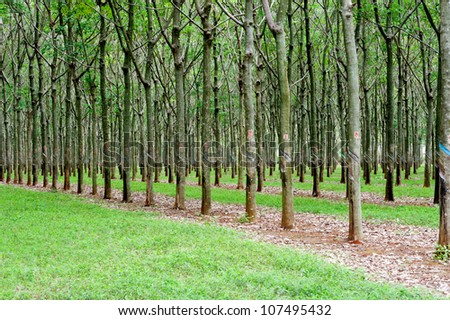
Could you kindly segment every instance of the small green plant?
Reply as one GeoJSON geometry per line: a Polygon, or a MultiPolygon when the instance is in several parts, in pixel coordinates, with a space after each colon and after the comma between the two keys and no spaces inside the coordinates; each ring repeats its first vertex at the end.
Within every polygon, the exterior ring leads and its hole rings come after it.
{"type": "Polygon", "coordinates": [[[449,261],[450,257],[450,247],[446,246],[438,245],[436,245],[436,249],[434,253],[434,258],[437,260],[445,261],[449,261]]]}
{"type": "Polygon", "coordinates": [[[241,223],[248,223],[250,222],[246,214],[245,213],[241,215],[238,220],[240,224],[241,223]]]}

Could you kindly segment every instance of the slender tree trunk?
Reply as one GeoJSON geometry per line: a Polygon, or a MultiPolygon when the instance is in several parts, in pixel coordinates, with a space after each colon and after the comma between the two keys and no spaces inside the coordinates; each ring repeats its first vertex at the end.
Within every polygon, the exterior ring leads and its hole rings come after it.
{"type": "MultiPolygon", "coordinates": [[[[58,50],[56,46],[56,33],[53,27],[53,24],[50,20],[50,23],[52,30],[53,57],[51,65],[51,98],[52,120],[52,133],[53,137],[52,146],[52,188],[54,191],[57,190],[58,184],[58,176],[59,154],[59,140],[58,125],[57,92],[57,72],[58,54],[58,50]]],[[[51,21],[51,15],[49,15],[50,19],[51,21]]]]}
{"type": "Polygon", "coordinates": [[[105,63],[106,55],[106,47],[107,41],[106,26],[104,14],[104,5],[101,0],[97,1],[100,12],[100,34],[99,43],[100,53],[99,58],[100,80],[100,95],[102,115],[103,155],[103,165],[104,187],[104,192],[103,199],[111,199],[111,167],[112,169],[114,160],[111,153],[110,148],[109,122],[108,120],[109,108],[106,93],[106,67],[105,63]]]}
{"type": "Polygon", "coordinates": [[[442,122],[441,118],[442,96],[442,54],[441,45],[439,42],[438,67],[438,77],[437,92],[436,96],[437,96],[436,119],[435,132],[436,136],[435,143],[435,159],[434,164],[435,182],[435,186],[433,204],[439,204],[440,198],[441,181],[439,171],[439,157],[438,155],[440,151],[440,144],[439,146],[441,128],[442,122]]]}
{"type": "Polygon", "coordinates": [[[71,63],[70,69],[72,69],[71,74],[73,78],[72,79],[74,85],[75,97],[76,122],[77,130],[77,139],[76,143],[77,149],[77,161],[76,159],[77,167],[77,193],[79,194],[83,193],[84,173],[83,167],[84,163],[84,153],[83,130],[83,125],[82,121],[83,117],[82,110],[82,101],[80,85],[80,79],[77,78],[75,74],[76,72],[74,63],[71,63]]]}
{"type": "Polygon", "coordinates": [[[132,109],[131,89],[132,85],[131,80],[131,68],[132,52],[130,51],[133,46],[134,22],[135,0],[128,0],[128,25],[126,33],[129,42],[130,48],[124,48],[124,62],[122,68],[124,79],[124,92],[123,97],[124,101],[123,112],[123,174],[123,196],[122,201],[126,203],[131,201],[131,177],[130,175],[132,151],[131,113],[132,109]]]}
{"type": "Polygon", "coordinates": [[[176,140],[175,144],[176,148],[176,186],[175,209],[186,210],[185,199],[186,146],[185,127],[185,104],[184,81],[184,55],[181,46],[180,37],[182,25],[181,24],[181,15],[180,10],[185,0],[174,0],[173,5],[177,8],[174,8],[173,13],[172,40],[172,50],[175,67],[175,95],[176,105],[177,125],[176,140]]]}
{"type": "MultiPolygon", "coordinates": [[[[264,180],[265,158],[263,138],[264,138],[263,108],[262,104],[263,96],[262,83],[263,85],[263,69],[264,67],[261,48],[261,41],[262,33],[257,31],[256,40],[256,44],[258,48],[259,53],[257,57],[257,67],[255,87],[256,103],[256,126],[257,148],[257,174],[258,178],[257,187],[257,192],[262,192],[263,188],[264,180]]],[[[256,21],[256,16],[254,14],[254,25],[256,21]]]]}
{"type": "MultiPolygon", "coordinates": [[[[430,188],[431,184],[432,157],[432,144],[433,122],[435,120],[433,116],[434,104],[434,97],[432,91],[430,78],[430,72],[427,60],[428,60],[426,55],[425,46],[423,43],[423,33],[421,30],[419,33],[421,54],[422,62],[423,84],[425,89],[426,99],[426,109],[427,113],[426,118],[426,130],[425,153],[424,176],[424,188],[430,188]]],[[[420,21],[419,26],[420,28],[420,21]]]]}
{"type": "MultiPolygon", "coordinates": [[[[40,41],[43,25],[41,22],[41,8],[40,1],[36,1],[35,5],[36,9],[35,45],[35,53],[38,69],[38,78],[37,107],[40,112],[41,128],[41,158],[42,162],[41,164],[43,179],[43,186],[45,189],[48,185],[48,137],[47,126],[46,105],[43,100],[44,98],[44,75],[43,60],[40,47],[41,47],[40,41]]],[[[37,173],[39,176],[39,162],[37,162],[37,173]]]]}
{"type": "Polygon", "coordinates": [[[237,129],[238,133],[237,147],[238,149],[238,155],[236,163],[238,176],[237,189],[244,189],[243,178],[243,174],[244,170],[243,165],[243,155],[242,148],[244,145],[244,117],[245,107],[244,102],[244,68],[242,58],[241,42],[239,38],[238,43],[238,55],[239,63],[238,61],[239,69],[239,76],[238,80],[239,92],[239,112],[237,129]]]}
{"type": "Polygon", "coordinates": [[[445,246],[448,250],[450,247],[450,194],[448,190],[448,181],[450,181],[450,92],[450,2],[445,0],[440,0],[441,20],[441,31],[440,38],[442,58],[441,63],[442,87],[441,95],[440,118],[440,147],[439,160],[440,198],[440,223],[438,245],[445,246]]]}
{"type": "MultiPolygon", "coordinates": [[[[345,128],[346,128],[346,111],[344,105],[344,87],[341,74],[339,70],[339,62],[336,62],[336,66],[337,72],[336,71],[337,98],[337,102],[339,113],[339,119],[340,123],[339,127],[340,131],[340,164],[341,168],[340,177],[340,183],[345,185],[346,181],[346,169],[347,167],[346,162],[346,158],[347,151],[346,147],[347,143],[345,128]]],[[[340,33],[340,18],[337,21],[337,39],[336,48],[338,57],[340,57],[340,42],[341,38],[340,33]]]]}
{"type": "MultiPolygon", "coordinates": [[[[147,36],[149,40],[147,47],[147,57],[145,73],[145,81],[144,85],[145,95],[146,109],[147,131],[146,135],[147,141],[147,155],[145,163],[147,167],[146,174],[146,196],[145,205],[148,206],[155,204],[153,188],[153,170],[155,170],[155,152],[154,121],[153,100],[151,88],[153,77],[152,67],[154,56],[154,50],[155,42],[153,39],[153,27],[152,12],[150,4],[150,0],[146,0],[147,14],[147,36]]],[[[157,167],[155,171],[159,171],[157,167]]],[[[155,180],[157,180],[155,174],[155,180]]]]}
{"type": "Polygon", "coordinates": [[[353,22],[353,6],[351,0],[341,0],[342,7],[341,11],[343,22],[345,45],[347,61],[348,95],[349,132],[348,136],[349,142],[348,165],[349,197],[349,234],[348,239],[351,241],[360,241],[362,238],[362,221],[361,204],[360,181],[360,151],[361,145],[359,83],[358,59],[357,55],[355,39],[355,32],[353,22]]]}
{"type": "MultiPolygon", "coordinates": [[[[218,46],[216,38],[216,29],[214,28],[212,32],[213,34],[213,49],[214,71],[214,81],[213,85],[214,101],[214,125],[215,143],[218,149],[217,151],[218,155],[215,163],[215,179],[214,186],[220,186],[220,179],[222,175],[222,162],[224,150],[221,140],[221,130],[220,115],[219,92],[220,89],[219,84],[219,54],[217,48],[218,46]]],[[[214,26],[218,25],[218,21],[215,12],[213,12],[214,20],[214,26]]]]}
{"type": "Polygon", "coordinates": [[[315,97],[315,81],[313,64],[312,55],[313,55],[312,50],[313,50],[311,37],[310,18],[309,0],[304,0],[305,22],[306,41],[307,61],[310,84],[310,98],[309,102],[310,116],[310,131],[311,161],[311,165],[313,181],[313,188],[312,193],[313,197],[320,197],[319,185],[320,183],[319,170],[319,153],[317,123],[317,113],[315,97]]]}
{"type": "Polygon", "coordinates": [[[397,53],[398,75],[397,102],[397,146],[396,169],[396,181],[395,185],[400,187],[401,183],[401,173],[403,161],[402,162],[403,154],[403,106],[404,102],[403,71],[402,44],[402,36],[400,31],[397,38],[397,53]]]}
{"type": "Polygon", "coordinates": [[[392,18],[392,10],[393,0],[390,0],[386,6],[387,11],[386,30],[381,26],[378,14],[378,7],[375,0],[373,0],[377,25],[386,43],[387,59],[387,71],[386,82],[387,94],[386,117],[386,140],[385,144],[386,148],[386,178],[385,201],[394,201],[393,182],[395,155],[394,119],[395,106],[394,85],[394,71],[393,48],[394,34],[392,18]]]}
{"type": "MultiPolygon", "coordinates": [[[[72,136],[71,127],[71,117],[72,95],[72,69],[70,66],[71,62],[69,60],[66,64],[66,84],[65,107],[65,133],[64,156],[64,190],[66,191],[70,190],[71,151],[71,134],[72,136]]],[[[71,19],[68,19],[67,24],[67,33],[64,33],[64,40],[68,53],[69,58],[72,52],[72,40],[73,36],[72,31],[72,24],[71,19]]],[[[60,27],[64,27],[64,17],[62,11],[63,11],[62,6],[63,8],[62,0],[59,0],[58,3],[60,23],[60,27]]],[[[70,10],[72,1],[68,1],[67,4],[70,10]]]]}
{"type": "Polygon", "coordinates": [[[29,60],[28,72],[29,78],[29,83],[30,101],[31,109],[30,113],[31,119],[31,156],[32,158],[31,163],[32,185],[36,186],[38,182],[39,169],[38,154],[38,103],[36,95],[34,63],[36,55],[34,51],[32,54],[28,54],[29,60]]]}
{"type": "Polygon", "coordinates": [[[246,136],[245,153],[246,175],[246,216],[250,222],[254,221],[256,214],[256,157],[255,124],[255,116],[253,92],[253,69],[254,47],[254,30],[253,7],[253,0],[245,0],[245,18],[244,22],[245,36],[245,41],[246,45],[245,50],[243,77],[244,89],[244,101],[246,120],[246,136]]]}
{"type": "Polygon", "coordinates": [[[198,0],[196,0],[197,11],[199,14],[202,22],[203,32],[203,87],[202,108],[201,131],[201,158],[202,196],[201,213],[208,216],[211,212],[211,183],[210,179],[211,171],[211,160],[209,157],[209,150],[212,146],[210,113],[212,88],[211,77],[211,55],[213,40],[212,26],[210,20],[210,14],[212,6],[211,0],[206,0],[202,9],[198,0]]]}
{"type": "Polygon", "coordinates": [[[291,106],[290,99],[290,90],[288,76],[285,33],[283,23],[287,12],[288,4],[288,0],[280,0],[279,5],[276,22],[272,19],[268,1],[262,0],[263,7],[267,22],[270,29],[274,36],[276,42],[278,82],[280,93],[280,107],[279,114],[280,120],[279,135],[279,144],[280,166],[282,186],[282,218],[281,227],[285,229],[292,229],[294,225],[293,198],[292,181],[292,143],[289,135],[291,131],[290,128],[290,110],[291,106]]]}
{"type": "Polygon", "coordinates": [[[369,101],[369,89],[367,83],[368,56],[366,42],[367,41],[366,34],[366,30],[367,26],[365,22],[362,26],[362,39],[360,40],[361,44],[363,57],[362,72],[362,82],[364,97],[364,119],[363,123],[364,127],[363,129],[364,131],[362,138],[363,144],[363,165],[365,184],[370,186],[371,180],[371,169],[370,156],[371,134],[371,117],[369,101]]]}
{"type": "Polygon", "coordinates": [[[3,71],[3,63],[4,57],[3,50],[3,21],[0,16],[0,182],[4,182],[4,167],[5,163],[4,158],[5,160],[4,153],[4,126],[3,128],[4,122],[3,116],[4,114],[4,107],[6,111],[6,106],[4,106],[3,95],[4,78],[3,71]]]}
{"type": "Polygon", "coordinates": [[[378,172],[378,162],[379,158],[378,154],[379,144],[379,132],[378,111],[378,103],[377,90],[377,86],[375,86],[375,88],[374,93],[375,91],[374,98],[375,102],[373,110],[373,117],[374,133],[373,154],[373,162],[374,174],[375,176],[378,172]]]}
{"type": "Polygon", "coordinates": [[[154,119],[154,124],[155,132],[154,139],[155,141],[154,156],[156,164],[154,170],[154,182],[159,184],[160,180],[160,175],[162,167],[162,139],[161,128],[159,119],[161,114],[160,105],[160,97],[157,85],[155,80],[154,83],[154,110],[155,114],[154,119]]]}
{"type": "Polygon", "coordinates": [[[90,76],[90,96],[92,108],[92,124],[91,128],[92,132],[90,138],[92,142],[92,194],[97,196],[97,175],[98,163],[97,140],[97,120],[96,86],[93,76],[90,76]]]}

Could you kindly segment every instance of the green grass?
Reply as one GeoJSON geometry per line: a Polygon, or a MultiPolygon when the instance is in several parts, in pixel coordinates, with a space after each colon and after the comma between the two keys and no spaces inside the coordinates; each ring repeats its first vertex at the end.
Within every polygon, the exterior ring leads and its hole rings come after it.
{"type": "Polygon", "coordinates": [[[8,186],[0,185],[0,295],[0,299],[429,299],[437,298],[427,291],[367,281],[362,272],[355,272],[325,262],[316,256],[290,249],[248,240],[241,233],[212,225],[202,225],[165,220],[152,213],[112,210],[73,195],[32,191],[8,186]]]}
{"type": "MultiPolygon", "coordinates": [[[[424,174],[424,167],[420,167],[416,175],[412,174],[409,180],[404,180],[402,175],[402,184],[399,186],[394,186],[394,197],[431,198],[434,196],[434,185],[430,188],[423,188],[424,174]]],[[[365,185],[361,172],[361,192],[369,192],[384,196],[386,183],[380,167],[377,175],[371,174],[371,185],[365,185]]],[[[344,194],[346,190],[346,185],[340,183],[340,168],[337,168],[334,174],[329,177],[324,176],[324,182],[320,183],[320,190],[338,192],[344,194]]],[[[292,177],[294,181],[293,186],[295,189],[312,191],[312,178],[308,171],[305,175],[305,182],[300,183],[297,176],[292,177]]],[[[276,170],[270,177],[268,169],[266,172],[266,180],[264,183],[265,186],[281,187],[281,183],[279,174],[276,170]]],[[[237,184],[237,176],[233,180],[230,174],[224,174],[221,180],[222,183],[229,184],[237,184]]],[[[195,182],[198,180],[194,175],[188,176],[188,181],[195,182]]]]}
{"type": "MultiPolygon", "coordinates": [[[[423,206],[405,205],[391,206],[371,204],[362,204],[363,219],[369,219],[376,222],[387,221],[393,221],[401,224],[430,227],[439,227],[439,210],[438,206],[430,207],[423,206]]],[[[346,201],[333,201],[321,198],[303,197],[294,197],[294,210],[299,213],[309,213],[335,215],[346,219],[348,216],[348,205],[346,201]]],[[[222,203],[237,204],[245,204],[245,190],[234,190],[219,188],[213,188],[211,191],[212,200],[222,203]]],[[[279,209],[281,210],[281,195],[258,193],[256,197],[256,201],[258,205],[279,209]]],[[[154,188],[155,192],[171,196],[175,196],[175,185],[166,183],[154,183],[154,188]]],[[[192,186],[188,185],[186,188],[186,198],[201,199],[201,188],[197,186],[192,186]]],[[[145,183],[138,180],[131,182],[132,191],[145,191],[145,183]]],[[[122,181],[117,179],[112,181],[112,187],[121,190],[123,185],[122,181]]],[[[103,179],[98,180],[99,185],[103,185],[103,179]]],[[[326,182],[322,184],[323,189],[330,182],[326,182]]],[[[91,183],[91,179],[86,178],[86,183],[91,183]]]]}

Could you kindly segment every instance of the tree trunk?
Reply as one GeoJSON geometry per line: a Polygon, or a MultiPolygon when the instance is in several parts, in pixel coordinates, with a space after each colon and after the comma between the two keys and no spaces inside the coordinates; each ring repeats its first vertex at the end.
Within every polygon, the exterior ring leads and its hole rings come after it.
{"type": "Polygon", "coordinates": [[[304,0],[305,22],[306,41],[307,61],[310,84],[310,98],[309,102],[310,120],[310,131],[311,161],[311,165],[313,181],[312,197],[319,197],[320,195],[319,182],[320,184],[319,169],[320,164],[319,161],[319,153],[317,123],[317,111],[315,97],[315,81],[313,64],[312,55],[313,55],[312,50],[313,50],[311,37],[310,22],[309,0],[304,0]]]}
{"type": "Polygon", "coordinates": [[[100,12],[100,28],[99,43],[100,53],[99,58],[100,80],[100,93],[102,116],[103,154],[103,165],[104,187],[104,192],[103,199],[111,199],[111,168],[114,168],[113,164],[114,162],[110,149],[109,121],[108,120],[109,108],[106,93],[106,67],[105,63],[106,55],[106,47],[107,41],[106,26],[103,5],[102,1],[97,1],[100,12]]]}
{"type": "Polygon", "coordinates": [[[402,38],[401,31],[399,31],[397,39],[397,53],[398,75],[397,102],[397,146],[396,169],[396,180],[395,185],[400,187],[401,183],[401,173],[403,161],[403,114],[404,94],[403,69],[402,46],[402,38]]]}
{"type": "Polygon", "coordinates": [[[147,47],[147,56],[145,74],[145,83],[144,83],[147,123],[147,157],[145,157],[146,171],[146,196],[145,205],[148,206],[155,204],[153,188],[153,170],[155,170],[155,155],[154,122],[153,99],[151,93],[151,86],[153,79],[152,67],[154,56],[154,50],[155,42],[153,39],[153,31],[152,12],[149,0],[146,0],[147,14],[147,36],[149,40],[147,47]]]}
{"type": "Polygon", "coordinates": [[[203,8],[200,7],[199,0],[196,0],[197,11],[201,18],[203,30],[203,87],[201,129],[201,164],[202,196],[201,213],[208,216],[211,212],[211,183],[210,179],[211,171],[211,160],[209,156],[210,150],[211,147],[215,147],[212,143],[210,114],[212,89],[211,74],[211,54],[213,42],[212,26],[210,20],[210,15],[212,7],[211,0],[206,0],[204,3],[203,8]]]}
{"type": "Polygon", "coordinates": [[[423,43],[423,33],[421,30],[419,33],[422,65],[423,80],[423,84],[425,89],[426,101],[426,109],[427,113],[426,118],[426,139],[425,143],[424,186],[425,188],[429,188],[431,186],[431,182],[432,158],[432,144],[433,122],[435,120],[433,116],[434,102],[434,98],[431,85],[429,65],[428,60],[426,54],[425,47],[423,43]]]}
{"type": "Polygon", "coordinates": [[[381,26],[378,12],[377,1],[373,0],[374,7],[377,25],[386,43],[387,59],[387,74],[386,78],[387,84],[386,83],[387,94],[386,117],[386,139],[385,143],[386,149],[386,178],[385,201],[394,201],[393,182],[395,155],[394,119],[395,106],[394,85],[394,71],[393,48],[394,34],[392,18],[392,8],[393,0],[390,0],[386,6],[387,13],[386,26],[386,31],[384,31],[383,26],[381,26]]]}
{"type": "Polygon", "coordinates": [[[49,11],[49,22],[52,34],[53,56],[51,66],[51,99],[52,121],[52,133],[53,137],[52,144],[52,190],[56,192],[58,185],[58,176],[59,154],[60,150],[59,145],[58,120],[57,95],[57,72],[58,54],[58,50],[56,44],[57,40],[57,36],[53,26],[53,22],[51,20],[51,15],[49,11]]]}
{"type": "Polygon", "coordinates": [[[96,99],[96,85],[93,76],[90,76],[90,96],[92,108],[92,123],[91,130],[92,130],[90,138],[92,142],[92,166],[91,164],[92,170],[92,194],[97,196],[97,175],[98,163],[97,140],[97,115],[96,104],[97,106],[96,99]]]}
{"type": "Polygon", "coordinates": [[[246,216],[250,222],[254,221],[256,214],[256,157],[255,124],[255,115],[253,93],[253,69],[254,47],[254,30],[253,7],[253,0],[245,0],[245,18],[244,22],[245,36],[245,40],[246,46],[245,51],[243,76],[244,92],[244,103],[246,119],[246,136],[245,153],[246,177],[246,216]]]}
{"type": "MultiPolygon", "coordinates": [[[[222,162],[224,151],[224,146],[221,142],[221,130],[220,115],[219,92],[220,89],[219,84],[219,56],[217,48],[218,46],[216,38],[216,29],[214,28],[212,32],[213,34],[213,49],[214,71],[214,81],[213,85],[214,101],[214,124],[215,144],[217,148],[217,157],[215,163],[215,179],[214,186],[220,186],[220,179],[222,176],[222,162]]],[[[214,26],[218,25],[218,21],[215,12],[213,12],[214,20],[214,26]]]]}
{"type": "Polygon", "coordinates": [[[361,146],[360,115],[359,82],[358,60],[355,39],[355,32],[353,22],[353,6],[351,0],[341,0],[342,7],[341,11],[343,22],[345,45],[347,60],[348,98],[349,131],[348,136],[349,142],[348,165],[349,197],[349,241],[360,241],[362,238],[362,221],[361,204],[360,181],[360,150],[361,146]]]}
{"type": "MultiPolygon", "coordinates": [[[[64,156],[64,190],[66,191],[70,190],[70,181],[71,159],[70,157],[71,153],[71,119],[72,91],[72,69],[70,66],[70,60],[66,64],[66,71],[67,73],[66,78],[65,113],[65,133],[64,156]]],[[[71,19],[68,19],[67,26],[67,33],[64,33],[64,39],[65,47],[67,48],[69,57],[71,56],[72,38],[73,37],[72,30],[72,24],[71,19]]],[[[58,3],[60,23],[60,27],[64,27],[63,9],[63,5],[61,0],[59,0],[58,3]]],[[[72,2],[68,2],[69,10],[72,2]]]]}
{"type": "Polygon", "coordinates": [[[363,57],[362,72],[362,82],[364,97],[364,118],[363,125],[364,125],[362,138],[363,144],[363,167],[365,183],[366,185],[370,185],[371,181],[371,169],[370,156],[371,134],[370,130],[371,124],[371,117],[369,101],[369,88],[367,84],[367,79],[368,57],[366,42],[367,40],[366,35],[366,31],[367,25],[365,22],[362,26],[362,35],[361,44],[363,57]]]}
{"type": "Polygon", "coordinates": [[[274,36],[276,42],[278,82],[280,93],[280,106],[279,115],[280,119],[279,134],[279,144],[280,166],[282,186],[282,218],[281,227],[285,229],[292,229],[294,225],[293,198],[292,181],[292,143],[289,135],[291,131],[290,128],[290,92],[287,68],[287,62],[285,33],[283,23],[287,10],[288,4],[288,0],[280,0],[279,5],[276,22],[272,19],[268,1],[262,0],[263,7],[267,22],[270,29],[274,36]]]}
{"type": "Polygon", "coordinates": [[[124,92],[123,96],[124,100],[123,111],[123,174],[123,196],[122,201],[126,203],[131,201],[131,177],[130,175],[132,151],[131,122],[132,101],[131,96],[131,66],[133,41],[134,27],[134,14],[135,0],[128,0],[128,25],[126,33],[129,42],[130,48],[124,48],[124,62],[122,68],[124,79],[124,92]]]}
{"type": "Polygon", "coordinates": [[[177,127],[175,146],[176,154],[176,192],[174,209],[184,210],[186,209],[185,200],[185,183],[186,161],[186,155],[185,120],[185,110],[184,77],[184,55],[181,47],[180,36],[182,26],[181,23],[181,15],[180,10],[185,0],[174,0],[173,5],[177,8],[174,8],[173,13],[172,40],[172,50],[175,68],[175,95],[176,105],[177,127]]]}
{"type": "Polygon", "coordinates": [[[4,182],[4,166],[5,162],[4,151],[4,128],[3,130],[4,121],[3,117],[4,111],[5,105],[4,107],[3,96],[4,77],[3,72],[3,61],[4,57],[3,52],[3,21],[0,16],[0,182],[4,182]]]}
{"type": "MultiPolygon", "coordinates": [[[[264,133],[263,112],[263,108],[262,104],[263,96],[262,84],[263,80],[263,69],[264,67],[261,48],[261,44],[262,32],[258,32],[256,36],[256,44],[258,48],[259,53],[257,57],[257,67],[255,87],[256,113],[256,129],[257,151],[257,174],[258,178],[257,187],[257,192],[262,192],[263,188],[264,180],[265,158],[264,153],[264,145],[263,141],[264,133]]],[[[256,21],[256,17],[254,14],[254,24],[256,21]]]]}
{"type": "Polygon", "coordinates": [[[448,181],[450,181],[450,93],[450,2],[445,0],[441,0],[441,31],[440,38],[442,58],[441,63],[442,84],[440,114],[440,149],[439,158],[440,198],[440,223],[438,245],[445,246],[448,250],[450,247],[450,194],[448,191],[448,181]]]}

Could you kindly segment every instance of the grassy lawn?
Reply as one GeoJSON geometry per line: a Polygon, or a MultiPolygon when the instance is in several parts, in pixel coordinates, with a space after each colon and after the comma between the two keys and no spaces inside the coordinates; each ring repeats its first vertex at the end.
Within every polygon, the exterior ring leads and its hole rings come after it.
{"type": "Polygon", "coordinates": [[[168,221],[148,212],[132,212],[109,209],[72,195],[46,192],[38,192],[0,185],[0,280],[0,299],[428,299],[434,297],[425,291],[366,281],[364,274],[327,263],[313,255],[286,248],[282,248],[245,239],[244,235],[235,231],[215,226],[168,221]]]}
{"type": "MultiPolygon", "coordinates": [[[[438,227],[439,223],[439,210],[438,206],[430,207],[409,205],[389,206],[370,204],[363,204],[362,206],[364,219],[370,219],[375,222],[380,221],[393,221],[403,224],[430,227],[438,227]]],[[[327,214],[339,216],[346,219],[348,216],[348,205],[346,201],[333,201],[321,198],[301,197],[294,197],[294,210],[299,213],[306,213],[327,214]]],[[[245,205],[245,190],[234,190],[219,188],[214,188],[211,190],[212,200],[222,203],[239,204],[245,205]]],[[[281,210],[281,195],[258,193],[256,199],[258,205],[275,208],[281,210]]],[[[155,183],[154,188],[155,192],[171,196],[175,196],[175,184],[155,183]]],[[[190,185],[186,187],[186,198],[201,199],[201,187],[190,185]]],[[[139,179],[131,182],[132,191],[145,191],[145,183],[139,179]]],[[[121,190],[123,185],[122,181],[117,179],[112,181],[113,188],[121,190]]],[[[412,185],[403,187],[412,189],[418,192],[424,188],[412,185]]],[[[328,186],[334,183],[328,180],[320,185],[323,190],[328,186]]],[[[343,192],[345,192],[345,186],[341,185],[337,179],[335,185],[344,187],[343,192]]],[[[86,178],[85,180],[86,184],[90,184],[92,179],[86,178]]],[[[103,186],[103,181],[100,177],[98,184],[103,186]]],[[[195,176],[192,175],[188,178],[194,182],[195,176]]],[[[224,183],[229,176],[224,175],[224,183]]],[[[76,183],[76,179],[72,179],[72,183],[76,183]]]]}
{"type": "MultiPolygon", "coordinates": [[[[394,186],[394,197],[431,198],[434,196],[434,181],[432,181],[432,188],[423,188],[424,174],[424,167],[422,166],[415,175],[411,175],[409,180],[404,180],[402,175],[402,184],[399,186],[394,186]]],[[[377,175],[371,174],[371,185],[365,185],[362,173],[361,174],[361,192],[369,192],[384,196],[386,181],[380,167],[377,175]]],[[[324,182],[320,183],[320,190],[327,191],[339,192],[344,194],[346,190],[346,185],[340,183],[340,168],[337,168],[334,174],[329,177],[324,176],[324,182]]],[[[308,171],[305,175],[305,182],[301,183],[298,181],[299,179],[295,174],[293,177],[293,185],[294,189],[312,191],[312,178],[308,171]]],[[[264,183],[265,186],[270,186],[281,187],[279,172],[275,171],[270,177],[268,169],[266,172],[266,180],[264,183]]],[[[232,184],[237,184],[237,175],[233,180],[229,172],[221,177],[221,183],[232,184]]],[[[195,178],[195,174],[188,176],[188,181],[197,182],[197,178],[195,178]]],[[[245,175],[244,177],[244,185],[245,183],[245,175]]]]}

